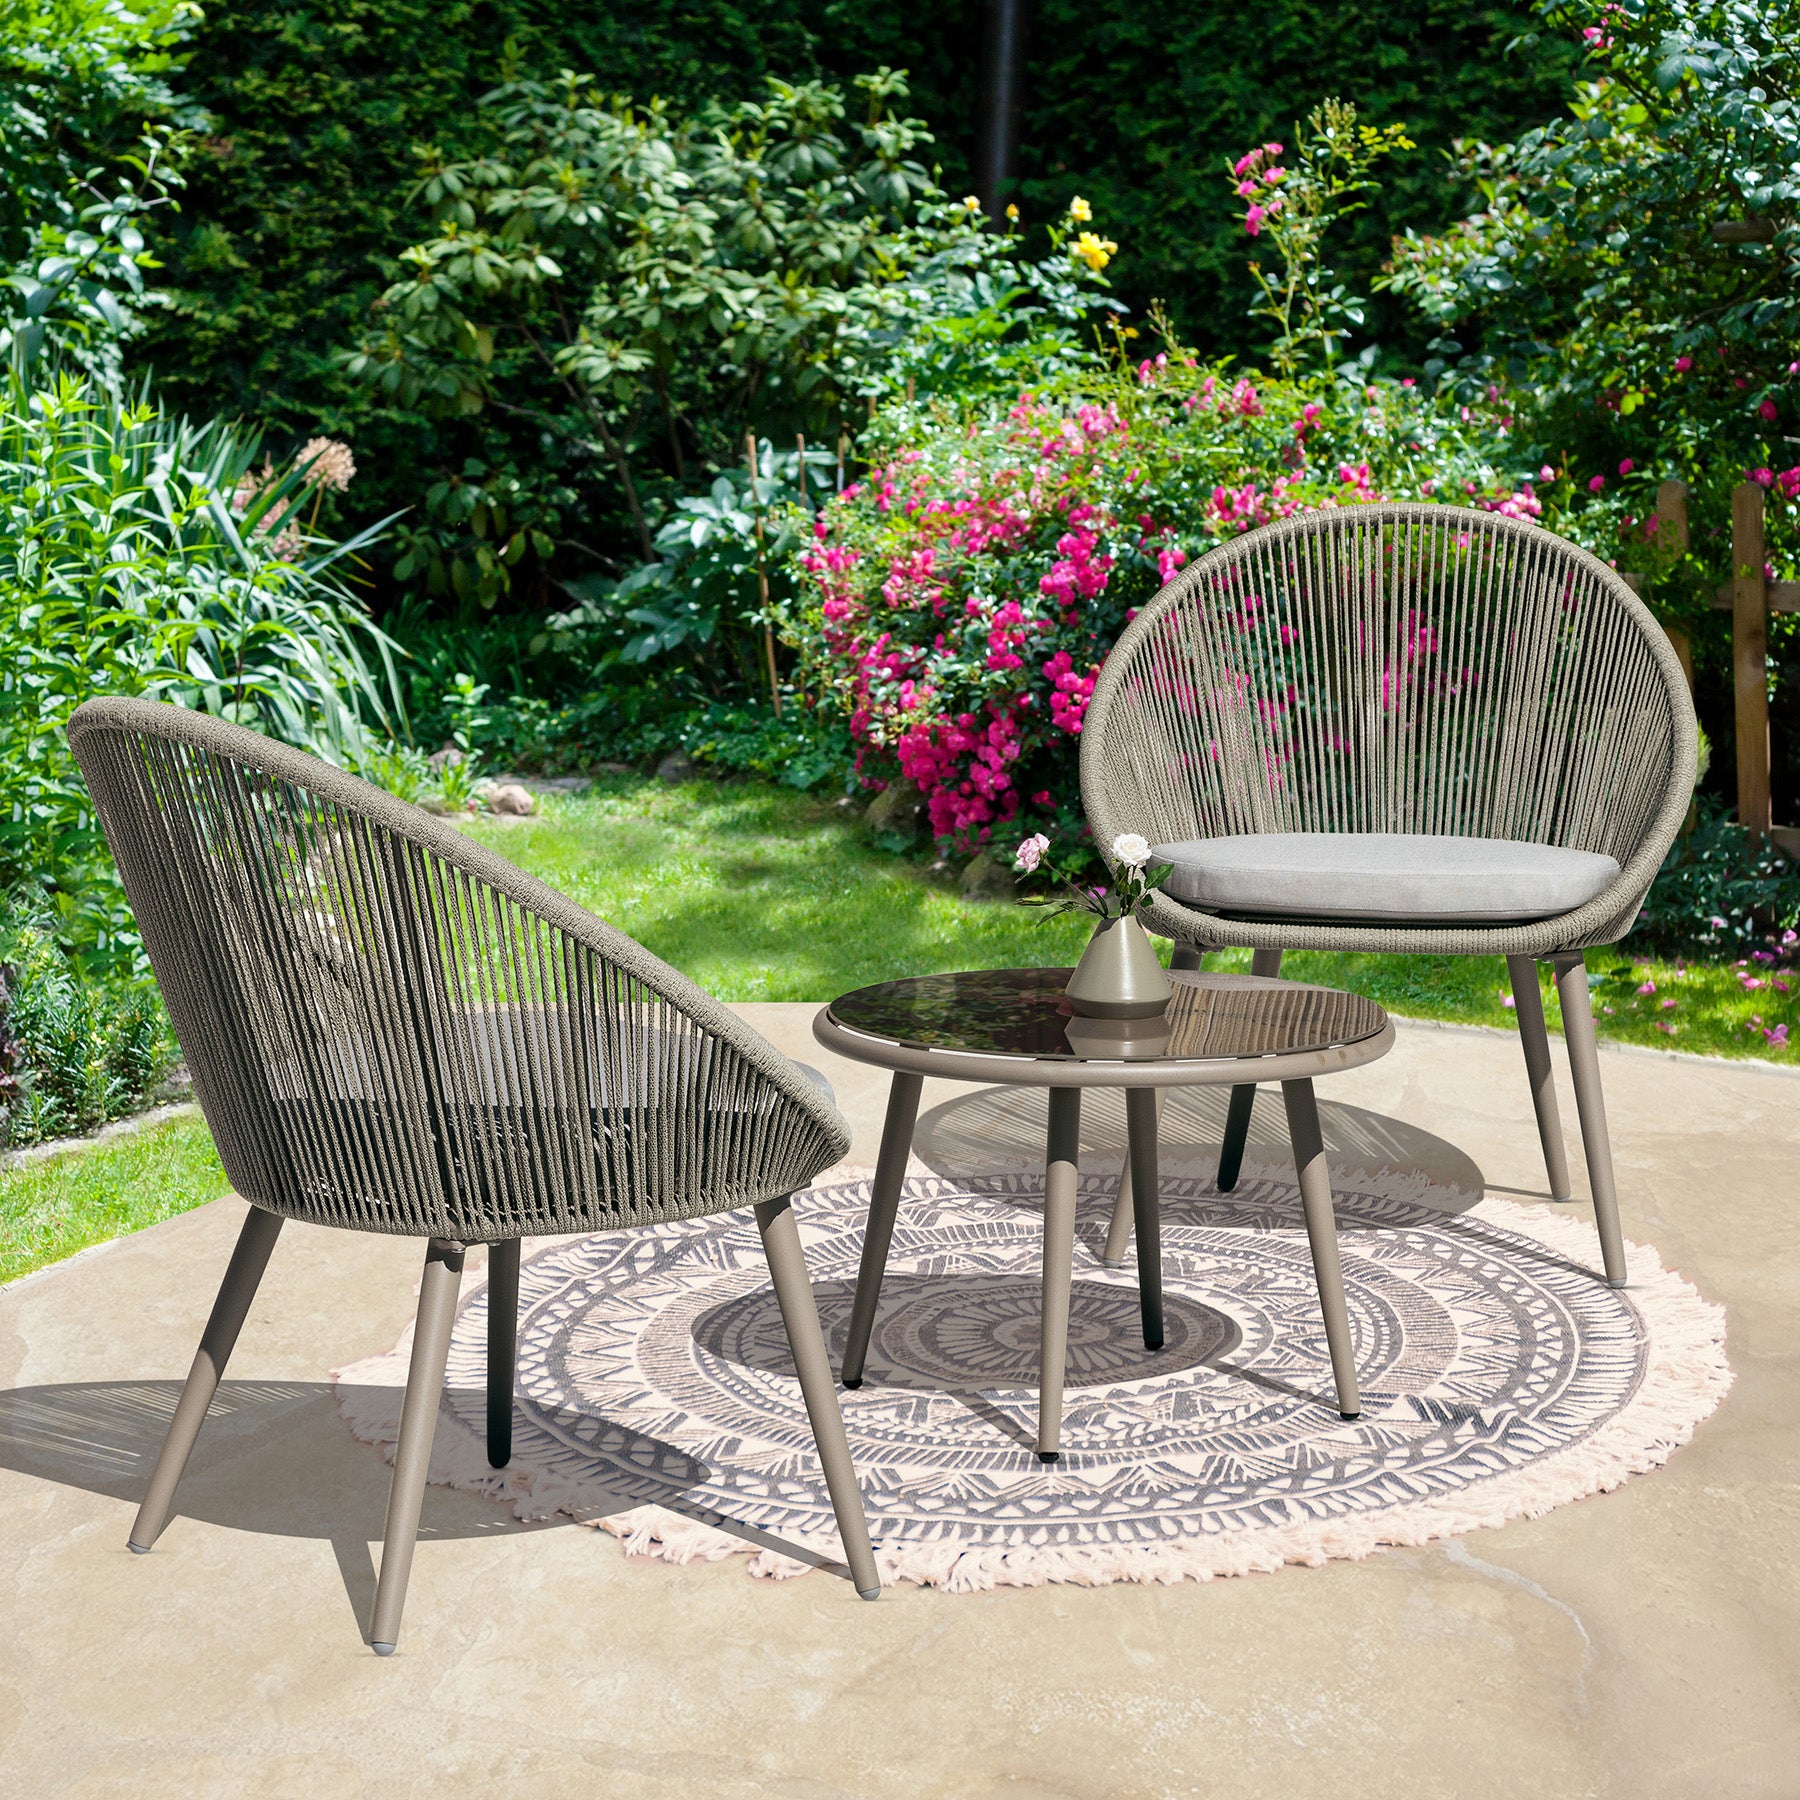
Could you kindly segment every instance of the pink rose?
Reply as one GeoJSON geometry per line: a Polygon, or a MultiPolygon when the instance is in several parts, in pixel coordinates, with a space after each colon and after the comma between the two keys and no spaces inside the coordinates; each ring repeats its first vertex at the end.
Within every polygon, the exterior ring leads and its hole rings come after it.
{"type": "Polygon", "coordinates": [[[1605,489],[1605,479],[1603,475],[1595,475],[1588,484],[1589,492],[1600,493],[1605,489]]]}

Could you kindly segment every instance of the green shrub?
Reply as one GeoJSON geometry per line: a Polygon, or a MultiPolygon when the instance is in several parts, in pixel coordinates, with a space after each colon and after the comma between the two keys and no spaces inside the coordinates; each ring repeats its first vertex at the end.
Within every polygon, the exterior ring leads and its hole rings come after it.
{"type": "Polygon", "coordinates": [[[41,900],[25,897],[0,904],[0,1066],[0,1145],[18,1145],[85,1131],[141,1107],[177,1054],[172,1031],[154,982],[125,970],[91,976],[63,947],[56,914],[41,900]]]}
{"type": "Polygon", "coordinates": [[[1665,861],[1631,935],[1631,947],[1719,960],[1765,948],[1800,927],[1800,869],[1765,839],[1756,838],[1729,818],[1716,800],[1698,798],[1694,828],[1676,842],[1665,861]]]}
{"type": "Polygon", "coordinates": [[[326,458],[281,470],[256,467],[256,439],[223,424],[196,425],[110,395],[96,379],[38,364],[29,378],[14,372],[0,383],[0,882],[56,895],[65,936],[88,954],[135,956],[135,944],[64,732],[70,712],[92,694],[146,694],[228,717],[344,762],[358,760],[375,725],[385,738],[401,730],[387,645],[341,580],[340,566],[370,534],[337,544],[314,535],[326,458]]]}

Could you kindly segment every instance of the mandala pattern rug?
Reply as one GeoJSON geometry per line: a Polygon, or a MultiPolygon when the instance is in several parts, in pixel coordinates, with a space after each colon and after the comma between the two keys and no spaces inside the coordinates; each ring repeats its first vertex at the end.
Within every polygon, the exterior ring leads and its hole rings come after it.
{"type": "MultiPolygon", "coordinates": [[[[963,1590],[1047,1582],[1174,1581],[1357,1557],[1530,1515],[1607,1490],[1666,1461],[1728,1389],[1723,1315],[1643,1246],[1629,1247],[1629,1287],[1612,1291],[1599,1277],[1591,1221],[1491,1198],[1457,1211],[1415,1176],[1344,1176],[1334,1196],[1364,1410],[1356,1422],[1338,1417],[1297,1188],[1290,1169],[1249,1169],[1231,1195],[1178,1173],[1163,1180],[1166,1344],[1154,1354],[1142,1346],[1133,1261],[1109,1271],[1098,1260],[1116,1177],[1086,1178],[1082,1186],[1060,1464],[1035,1459],[1042,1177],[908,1178],[862,1389],[841,1400],[883,1577],[963,1590]]],[[[471,1287],[456,1327],[431,1479],[504,1500],[524,1519],[565,1514],[618,1536],[629,1551],[683,1561],[749,1553],[752,1574],[783,1576],[839,1561],[836,1529],[753,1220],[740,1214],[530,1247],[522,1274],[514,1462],[494,1472],[484,1458],[486,1289],[471,1287]]],[[[833,1365],[840,1363],[868,1204],[868,1181],[847,1180],[800,1195],[796,1208],[833,1365]]],[[[392,1354],[336,1372],[340,1404],[354,1432],[392,1456],[411,1332],[392,1354]]]]}

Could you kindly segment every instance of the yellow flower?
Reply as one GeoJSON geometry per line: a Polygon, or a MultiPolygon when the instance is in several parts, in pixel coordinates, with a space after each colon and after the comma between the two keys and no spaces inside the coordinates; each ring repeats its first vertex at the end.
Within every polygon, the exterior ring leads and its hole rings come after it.
{"type": "Polygon", "coordinates": [[[965,208],[972,212],[979,211],[981,206],[979,196],[969,195],[964,197],[961,203],[965,208]]]}
{"type": "Polygon", "coordinates": [[[1020,216],[1019,210],[1016,204],[1009,203],[1005,209],[1005,216],[1010,221],[1017,222],[1020,216]]]}
{"type": "Polygon", "coordinates": [[[1098,273],[1104,269],[1118,249],[1116,242],[1099,237],[1091,232],[1082,232],[1070,251],[1075,257],[1086,262],[1092,271],[1098,273]]]}
{"type": "Polygon", "coordinates": [[[1072,200],[1068,209],[1069,216],[1078,223],[1090,222],[1093,216],[1091,205],[1082,197],[1077,195],[1072,200]]]}

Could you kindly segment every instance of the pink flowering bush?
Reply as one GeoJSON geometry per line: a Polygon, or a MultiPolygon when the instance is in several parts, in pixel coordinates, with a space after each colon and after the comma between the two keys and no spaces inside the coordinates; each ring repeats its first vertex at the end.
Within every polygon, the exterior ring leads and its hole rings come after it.
{"type": "Polygon", "coordinates": [[[957,411],[940,401],[885,413],[868,440],[868,473],[816,513],[794,571],[800,594],[798,636],[810,690],[827,697],[847,721],[865,786],[905,777],[924,795],[932,833],[965,853],[1025,823],[1078,831],[1077,744],[1102,659],[1133,612],[1192,558],[1240,533],[1297,512],[1390,499],[1441,499],[1535,519],[1544,510],[1538,473],[1515,477],[1503,467],[1510,421],[1500,399],[1476,408],[1439,404],[1410,382],[1272,381],[1199,362],[1176,344],[1133,361],[1121,331],[1118,354],[1084,381],[1019,394],[1009,406],[957,411]]]}

